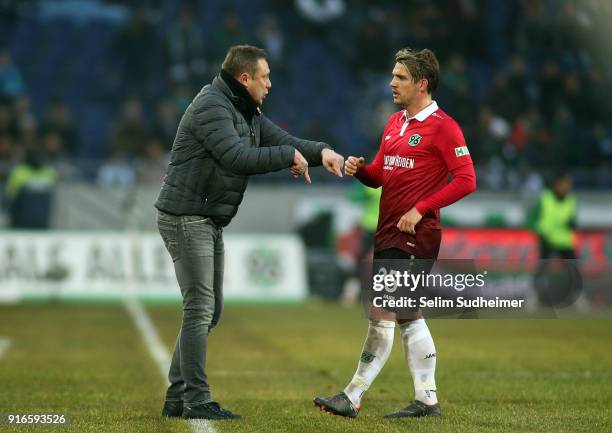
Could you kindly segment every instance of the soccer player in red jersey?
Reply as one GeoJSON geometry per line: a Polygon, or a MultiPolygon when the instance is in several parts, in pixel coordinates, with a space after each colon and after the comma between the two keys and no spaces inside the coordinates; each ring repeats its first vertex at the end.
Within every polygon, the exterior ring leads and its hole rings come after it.
{"type": "MultiPolygon", "coordinates": [[[[407,262],[432,262],[437,258],[441,240],[440,209],[475,191],[476,183],[473,164],[460,127],[450,116],[440,109],[432,97],[439,81],[439,64],[434,53],[427,49],[417,51],[405,48],[397,52],[390,85],[394,102],[403,109],[391,116],[383,131],[380,148],[372,163],[366,165],[363,157],[349,157],[345,164],[346,175],[354,176],[364,184],[374,188],[382,187],[379,218],[376,234],[374,259],[407,262]],[[449,173],[454,177],[448,182],[449,173]]],[[[400,313],[396,310],[377,307],[369,304],[369,328],[355,375],[343,391],[332,397],[314,399],[315,405],[326,411],[342,416],[355,417],[359,412],[361,398],[383,367],[392,349],[395,323],[398,323],[407,361],[413,378],[415,398],[408,406],[384,417],[396,418],[440,415],[440,406],[437,399],[435,379],[436,351],[432,337],[418,307],[400,313]]],[[[429,273],[431,264],[424,270],[429,273]]]]}

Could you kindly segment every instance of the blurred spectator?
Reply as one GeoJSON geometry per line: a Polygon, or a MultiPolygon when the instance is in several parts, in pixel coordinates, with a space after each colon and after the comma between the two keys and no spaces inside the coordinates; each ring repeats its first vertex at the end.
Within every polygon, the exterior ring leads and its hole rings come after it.
{"type": "Polygon", "coordinates": [[[148,92],[148,88],[152,75],[155,70],[153,66],[154,55],[156,52],[157,43],[153,26],[150,18],[145,9],[138,9],[133,14],[125,26],[115,39],[110,51],[110,54],[117,56],[122,66],[121,70],[123,71],[125,80],[130,92],[144,97],[148,92]]]}
{"type": "Polygon", "coordinates": [[[175,81],[190,81],[195,84],[204,82],[206,76],[208,65],[204,57],[204,37],[194,22],[194,17],[191,8],[184,6],[180,9],[178,19],[169,29],[167,37],[166,49],[170,68],[170,78],[175,81]]]}
{"type": "Polygon", "coordinates": [[[55,170],[61,178],[71,179],[78,175],[78,170],[70,161],[71,156],[68,152],[65,145],[64,139],[60,132],[52,129],[43,131],[41,139],[42,150],[46,156],[47,164],[55,170]]]}
{"type": "Polygon", "coordinates": [[[154,129],[155,134],[162,143],[163,149],[170,149],[174,140],[180,118],[178,114],[176,106],[168,99],[164,99],[159,102],[156,108],[156,113],[154,129]]]}
{"type": "Polygon", "coordinates": [[[525,161],[528,161],[531,166],[542,169],[548,167],[555,166],[562,163],[562,151],[553,144],[550,131],[547,127],[540,113],[537,109],[533,108],[526,112],[524,119],[527,133],[527,144],[524,149],[523,155],[525,161]]]}
{"type": "MultiPolygon", "coordinates": [[[[175,84],[171,96],[171,100],[174,105],[176,111],[181,115],[184,113],[194,96],[194,92],[190,86],[186,83],[175,84]]],[[[197,91],[201,90],[199,87],[197,91]]]]}
{"type": "Polygon", "coordinates": [[[12,108],[10,104],[4,103],[0,101],[0,135],[8,135],[14,138],[17,134],[17,129],[12,108]]]}
{"type": "MultiPolygon", "coordinates": [[[[445,16],[441,21],[448,23],[449,27],[448,32],[448,38],[442,40],[437,48],[443,52],[449,48],[453,51],[462,53],[466,60],[478,62],[483,60],[485,56],[484,52],[484,48],[486,41],[484,36],[486,19],[481,12],[484,8],[479,6],[478,1],[472,0],[461,0],[455,1],[447,2],[445,16]]],[[[438,22],[434,26],[439,27],[438,22]]]]}
{"type": "Polygon", "coordinates": [[[19,70],[13,63],[10,53],[5,50],[0,50],[0,97],[12,99],[21,94],[24,90],[24,84],[19,70]]]}
{"type": "Polygon", "coordinates": [[[358,72],[374,71],[382,73],[388,72],[389,66],[389,58],[392,53],[385,49],[387,36],[386,32],[388,16],[384,11],[374,7],[369,7],[364,21],[357,30],[355,45],[359,48],[354,51],[354,67],[358,72]]]}
{"type": "Polygon", "coordinates": [[[214,29],[211,47],[212,61],[212,70],[216,73],[220,68],[221,64],[224,59],[227,50],[229,46],[245,43],[245,37],[239,15],[237,13],[230,11],[225,14],[221,21],[221,25],[216,29],[214,29]]]}
{"type": "Polygon", "coordinates": [[[258,26],[256,33],[261,45],[266,51],[268,55],[268,61],[276,72],[278,67],[282,66],[283,52],[285,43],[283,35],[280,30],[276,16],[272,14],[264,14],[258,26]]]}
{"type": "Polygon", "coordinates": [[[583,124],[588,123],[589,119],[592,119],[594,107],[591,107],[585,97],[585,93],[583,91],[582,83],[579,77],[575,74],[568,74],[563,77],[561,97],[567,104],[570,108],[576,121],[583,124]]]}
{"type": "Polygon", "coordinates": [[[493,83],[493,87],[487,99],[487,105],[496,113],[506,120],[510,122],[516,118],[518,114],[525,110],[525,101],[515,89],[510,87],[507,76],[503,73],[498,73],[495,77],[493,83]]]}
{"type": "Polygon", "coordinates": [[[448,67],[444,68],[441,79],[442,84],[449,92],[448,103],[452,110],[454,117],[458,119],[468,119],[471,115],[473,107],[473,102],[472,89],[469,76],[467,72],[464,56],[458,53],[454,53],[450,58],[448,67]]]}
{"type": "Polygon", "coordinates": [[[612,142],[612,138],[609,130],[607,130],[605,125],[601,123],[593,123],[586,132],[585,145],[576,151],[578,155],[571,161],[585,167],[592,167],[597,164],[592,161],[612,161],[611,157],[610,149],[612,142]]]}
{"type": "Polygon", "coordinates": [[[144,122],[142,105],[139,99],[132,97],[127,100],[124,104],[122,112],[122,116],[116,124],[112,136],[112,150],[115,155],[122,154],[129,158],[138,157],[144,155],[144,147],[149,134],[144,122]]]}
{"type": "Polygon", "coordinates": [[[102,186],[111,187],[132,187],[136,182],[136,172],[123,153],[119,151],[115,151],[111,156],[109,160],[100,167],[97,178],[97,183],[102,186]]]}
{"type": "Polygon", "coordinates": [[[504,164],[499,156],[494,156],[485,160],[479,165],[478,172],[479,185],[485,186],[484,188],[495,191],[501,190],[506,184],[504,164]]]}
{"type": "Polygon", "coordinates": [[[517,54],[514,54],[510,60],[510,64],[509,71],[507,75],[507,83],[510,89],[514,90],[516,97],[518,106],[522,109],[530,104],[530,102],[533,98],[534,93],[533,82],[528,77],[527,65],[524,58],[517,54]]]}
{"type": "Polygon", "coordinates": [[[24,161],[13,168],[9,175],[6,188],[6,195],[9,205],[10,224],[12,228],[31,229],[44,229],[49,227],[51,216],[53,191],[57,181],[57,175],[54,169],[45,164],[40,152],[30,148],[25,153],[24,161]]]}
{"type": "Polygon", "coordinates": [[[574,145],[578,137],[575,136],[576,124],[571,113],[565,104],[562,104],[557,106],[551,125],[551,137],[555,147],[557,148],[558,153],[562,154],[564,164],[569,166],[577,161],[579,156],[578,153],[582,152],[582,146],[576,146],[574,145]]]}
{"type": "Polygon", "coordinates": [[[604,71],[598,66],[593,65],[588,72],[584,83],[586,88],[585,91],[585,97],[587,102],[590,106],[595,108],[592,113],[593,118],[591,120],[602,122],[609,122],[612,117],[612,98],[609,97],[612,93],[612,79],[606,80],[604,71]]]}
{"type": "Polygon", "coordinates": [[[551,119],[559,103],[559,100],[561,96],[561,90],[562,86],[560,69],[558,63],[552,60],[547,60],[542,66],[542,74],[539,80],[540,106],[539,106],[540,110],[547,121],[551,119]]]}
{"type": "Polygon", "coordinates": [[[605,125],[601,123],[598,123],[593,126],[594,131],[594,135],[597,139],[597,143],[598,157],[608,161],[608,162],[612,161],[612,136],[610,135],[609,124],[607,131],[605,125]]]}
{"type": "Polygon", "coordinates": [[[520,0],[521,10],[518,16],[518,22],[516,28],[516,45],[522,54],[533,53],[534,56],[541,56],[547,52],[550,52],[554,45],[553,14],[547,13],[543,0],[520,0]]]}
{"type": "Polygon", "coordinates": [[[470,84],[466,69],[465,61],[462,55],[454,52],[449,61],[448,67],[444,69],[442,76],[442,81],[447,88],[450,89],[453,94],[460,95],[463,97],[467,97],[470,93],[470,84]]]}
{"type": "Polygon", "coordinates": [[[503,148],[509,137],[511,132],[510,124],[503,118],[495,114],[487,105],[481,108],[479,115],[479,123],[477,133],[480,144],[479,149],[477,149],[478,155],[486,159],[495,156],[500,156],[503,152],[503,148]]]}
{"type": "Polygon", "coordinates": [[[28,96],[24,94],[20,94],[14,101],[14,116],[17,129],[17,137],[21,148],[34,147],[37,145],[37,141],[38,123],[36,118],[30,109],[30,100],[28,96]]]}
{"type": "Polygon", "coordinates": [[[145,149],[145,157],[140,161],[138,169],[138,180],[144,184],[153,184],[158,185],[164,177],[168,164],[168,156],[166,152],[164,152],[165,146],[163,146],[161,140],[155,136],[151,136],[148,140],[145,149]]]}
{"type": "MultiPolygon", "coordinates": [[[[12,136],[7,134],[0,133],[0,187],[8,177],[9,173],[12,166],[15,153],[14,144],[14,140],[12,136]]],[[[3,195],[3,191],[0,191],[0,203],[3,195]]]]}
{"type": "Polygon", "coordinates": [[[296,7],[301,14],[307,19],[317,23],[326,23],[338,18],[344,14],[346,7],[343,0],[326,0],[322,1],[310,0],[295,0],[296,7]]]}
{"type": "Polygon", "coordinates": [[[544,186],[544,180],[542,176],[538,171],[527,169],[525,172],[521,173],[521,178],[523,182],[521,188],[521,192],[524,197],[528,199],[532,199],[538,195],[542,190],[544,186]]]}
{"type": "Polygon", "coordinates": [[[65,144],[62,135],[57,131],[51,129],[46,131],[42,135],[42,146],[46,154],[51,159],[57,159],[61,158],[66,157],[66,153],[65,144]]]}
{"type": "Polygon", "coordinates": [[[12,102],[14,116],[17,123],[21,122],[26,117],[32,117],[34,116],[31,110],[31,101],[30,96],[24,93],[17,96],[12,102]]]}
{"type": "Polygon", "coordinates": [[[75,156],[77,154],[76,143],[76,130],[72,114],[68,105],[65,101],[59,98],[54,98],[51,103],[45,115],[41,127],[42,134],[55,133],[59,135],[62,143],[61,153],[67,155],[75,156]]]}

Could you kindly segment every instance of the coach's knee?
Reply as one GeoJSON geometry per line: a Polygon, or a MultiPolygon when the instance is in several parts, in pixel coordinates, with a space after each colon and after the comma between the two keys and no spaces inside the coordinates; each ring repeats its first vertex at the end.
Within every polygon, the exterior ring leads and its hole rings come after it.
{"type": "Polygon", "coordinates": [[[196,329],[202,327],[211,327],[213,320],[213,313],[210,309],[202,307],[191,307],[185,306],[183,309],[183,329],[196,329]]]}

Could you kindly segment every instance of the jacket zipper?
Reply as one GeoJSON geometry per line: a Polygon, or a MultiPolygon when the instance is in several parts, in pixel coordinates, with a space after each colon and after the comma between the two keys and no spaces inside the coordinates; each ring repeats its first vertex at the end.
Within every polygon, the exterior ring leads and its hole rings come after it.
{"type": "Polygon", "coordinates": [[[252,146],[255,147],[256,147],[255,136],[255,132],[253,128],[253,124],[249,125],[251,141],[252,146]]]}

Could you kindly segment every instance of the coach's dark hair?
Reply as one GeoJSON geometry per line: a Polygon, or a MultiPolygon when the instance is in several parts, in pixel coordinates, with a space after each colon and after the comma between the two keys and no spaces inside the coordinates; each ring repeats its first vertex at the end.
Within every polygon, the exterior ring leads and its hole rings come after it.
{"type": "Polygon", "coordinates": [[[422,79],[426,79],[428,81],[427,92],[432,95],[437,88],[439,80],[439,63],[433,51],[426,49],[418,51],[408,48],[402,48],[396,53],[395,58],[396,62],[405,66],[411,74],[414,81],[416,82],[422,79]]]}
{"type": "Polygon", "coordinates": [[[222,69],[237,79],[242,73],[247,72],[253,78],[257,70],[259,59],[267,59],[266,53],[263,49],[249,45],[237,45],[230,48],[222,64],[222,69]]]}

